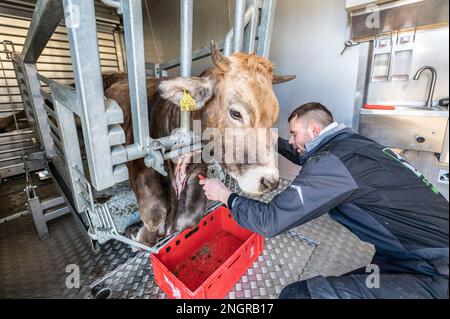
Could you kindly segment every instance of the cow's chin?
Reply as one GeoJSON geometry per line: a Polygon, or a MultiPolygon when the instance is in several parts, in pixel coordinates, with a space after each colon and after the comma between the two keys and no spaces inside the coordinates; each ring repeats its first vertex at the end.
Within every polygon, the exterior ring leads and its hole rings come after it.
{"type": "Polygon", "coordinates": [[[256,196],[258,197],[262,196],[265,192],[259,180],[251,180],[240,177],[237,177],[236,180],[240,189],[245,193],[252,196],[256,196]]]}
{"type": "Polygon", "coordinates": [[[259,197],[270,191],[274,190],[278,184],[279,178],[279,173],[277,168],[272,168],[265,166],[254,168],[247,170],[244,174],[230,173],[230,174],[237,182],[240,189],[247,194],[253,196],[257,196],[259,197]],[[266,179],[271,181],[275,187],[269,188],[265,187],[262,183],[262,179],[266,179]]]}

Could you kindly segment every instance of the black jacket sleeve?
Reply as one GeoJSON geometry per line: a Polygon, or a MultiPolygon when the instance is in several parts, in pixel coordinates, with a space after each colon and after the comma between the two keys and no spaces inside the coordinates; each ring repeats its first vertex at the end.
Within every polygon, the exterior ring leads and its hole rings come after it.
{"type": "Polygon", "coordinates": [[[289,143],[288,141],[280,137],[278,137],[278,143],[277,145],[278,153],[289,160],[290,161],[298,165],[299,165],[299,155],[295,150],[289,143]]]}
{"type": "Polygon", "coordinates": [[[358,188],[356,183],[342,162],[335,156],[331,154],[324,154],[311,158],[305,165],[290,187],[274,197],[270,203],[264,203],[241,196],[235,196],[230,204],[230,209],[236,221],[243,227],[267,237],[275,236],[320,216],[347,200],[358,188]]]}

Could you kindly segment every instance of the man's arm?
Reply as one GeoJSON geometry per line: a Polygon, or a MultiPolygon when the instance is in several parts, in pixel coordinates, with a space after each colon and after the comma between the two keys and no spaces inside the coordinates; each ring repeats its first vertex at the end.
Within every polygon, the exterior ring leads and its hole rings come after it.
{"type": "Polygon", "coordinates": [[[316,157],[307,162],[290,187],[276,196],[271,202],[267,204],[232,194],[229,199],[229,207],[237,222],[243,227],[267,237],[275,236],[318,217],[334,208],[349,198],[358,187],[356,183],[342,162],[335,156],[331,154],[324,154],[316,157]]]}
{"type": "Polygon", "coordinates": [[[280,137],[278,137],[278,143],[277,141],[278,149],[278,153],[289,160],[290,161],[298,165],[299,165],[299,155],[297,151],[289,144],[288,140],[286,140],[280,137]]]}

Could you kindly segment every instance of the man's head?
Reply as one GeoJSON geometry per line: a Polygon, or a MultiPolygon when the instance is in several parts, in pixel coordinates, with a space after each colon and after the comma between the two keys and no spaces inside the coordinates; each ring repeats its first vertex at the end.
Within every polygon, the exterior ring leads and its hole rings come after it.
{"type": "Polygon", "coordinates": [[[302,105],[293,111],[289,118],[289,125],[291,136],[289,142],[300,153],[305,153],[305,144],[311,141],[317,137],[323,129],[334,122],[333,115],[326,107],[321,104],[316,102],[313,102],[302,105]]]}

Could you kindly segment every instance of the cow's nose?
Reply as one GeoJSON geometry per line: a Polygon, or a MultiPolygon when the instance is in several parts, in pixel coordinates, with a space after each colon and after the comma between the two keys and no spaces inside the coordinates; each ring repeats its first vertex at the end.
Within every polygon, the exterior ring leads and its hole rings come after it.
{"type": "Polygon", "coordinates": [[[279,184],[279,178],[263,178],[265,177],[261,178],[261,184],[264,191],[272,191],[278,188],[279,184]]]}

